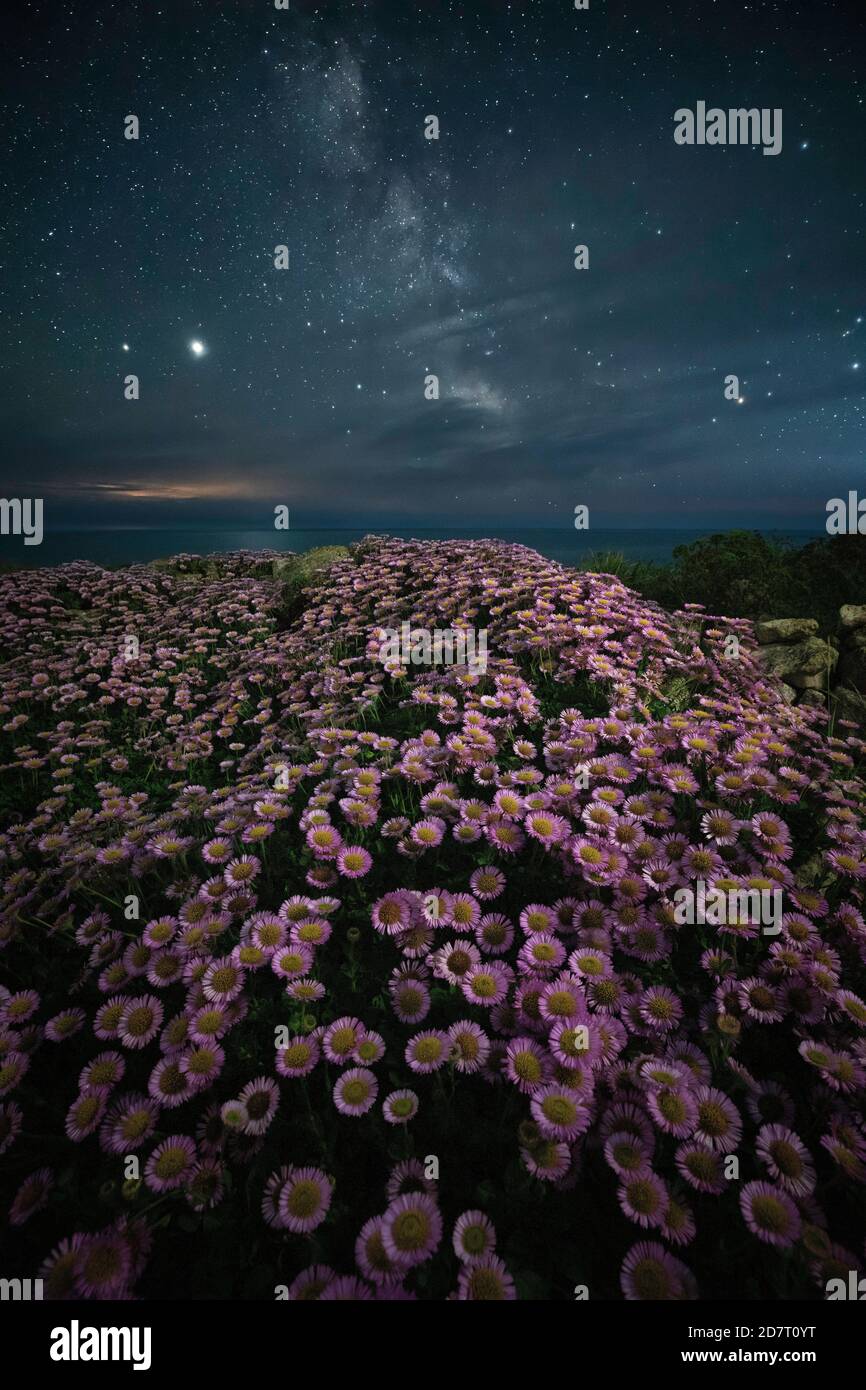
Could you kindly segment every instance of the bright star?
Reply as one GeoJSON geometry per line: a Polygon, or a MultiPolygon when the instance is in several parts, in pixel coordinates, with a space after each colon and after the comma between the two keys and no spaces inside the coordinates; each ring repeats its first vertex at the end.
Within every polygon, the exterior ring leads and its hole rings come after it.
{"type": "Polygon", "coordinates": [[[122,346],[123,351],[128,352],[130,349],[128,344],[124,343],[122,346]]]}
{"type": "Polygon", "coordinates": [[[190,349],[195,356],[202,356],[205,352],[205,346],[200,340],[193,340],[190,344],[190,349]]]}

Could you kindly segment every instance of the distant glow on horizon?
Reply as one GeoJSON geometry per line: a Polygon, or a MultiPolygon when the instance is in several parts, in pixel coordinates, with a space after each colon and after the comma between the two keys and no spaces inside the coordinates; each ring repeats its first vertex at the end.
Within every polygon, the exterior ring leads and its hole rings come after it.
{"type": "Polygon", "coordinates": [[[196,482],[192,484],[164,483],[140,483],[131,481],[123,484],[91,484],[91,490],[96,493],[105,494],[118,498],[162,500],[193,500],[224,499],[230,501],[249,500],[256,497],[257,493],[241,486],[235,481],[196,482]]]}

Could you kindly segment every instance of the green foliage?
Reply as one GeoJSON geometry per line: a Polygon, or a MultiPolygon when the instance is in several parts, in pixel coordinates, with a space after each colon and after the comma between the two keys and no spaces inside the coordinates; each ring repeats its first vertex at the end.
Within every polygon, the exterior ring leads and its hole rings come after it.
{"type": "Polygon", "coordinates": [[[591,554],[583,564],[577,567],[587,572],[614,575],[630,588],[664,602],[660,595],[668,581],[669,567],[652,562],[628,559],[621,551],[596,551],[591,554]]]}
{"type": "Polygon", "coordinates": [[[276,609],[278,629],[285,630],[305,610],[303,591],[311,585],[322,582],[327,572],[335,562],[349,558],[349,551],[343,546],[323,546],[300,554],[287,557],[279,562],[276,577],[283,582],[276,609]]]}
{"type": "Polygon", "coordinates": [[[735,530],[709,536],[675,548],[672,561],[666,565],[630,560],[617,552],[597,552],[579,567],[589,572],[613,574],[634,590],[672,610],[686,603],[701,603],[710,613],[756,620],[786,617],[816,617],[823,633],[836,631],[839,608],[845,603],[862,603],[866,597],[866,536],[821,537],[801,547],[751,531],[735,530]]]}

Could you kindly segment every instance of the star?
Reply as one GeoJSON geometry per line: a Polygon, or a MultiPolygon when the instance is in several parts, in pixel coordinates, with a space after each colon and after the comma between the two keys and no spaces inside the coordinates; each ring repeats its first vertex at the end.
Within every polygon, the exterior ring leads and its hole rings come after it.
{"type": "Polygon", "coordinates": [[[194,356],[199,357],[203,355],[206,351],[205,346],[200,340],[194,340],[189,343],[190,349],[194,356]]]}

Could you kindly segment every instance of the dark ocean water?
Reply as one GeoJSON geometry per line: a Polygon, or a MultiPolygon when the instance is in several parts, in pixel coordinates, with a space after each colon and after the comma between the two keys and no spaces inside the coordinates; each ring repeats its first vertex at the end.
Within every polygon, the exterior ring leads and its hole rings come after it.
{"type": "MultiPolygon", "coordinates": [[[[31,567],[50,566],[78,559],[109,566],[139,563],[184,552],[199,555],[247,549],[270,549],[300,552],[320,546],[352,543],[371,533],[370,528],[274,531],[262,529],[215,529],[132,528],[126,529],[95,529],[46,532],[40,546],[25,546],[19,537],[0,537],[0,563],[31,567]]],[[[674,547],[712,533],[712,529],[595,529],[588,533],[556,529],[507,529],[467,530],[419,527],[408,529],[375,529],[375,533],[410,539],[501,539],[531,547],[547,557],[565,564],[578,564],[594,552],[607,551],[621,552],[628,559],[663,562],[670,560],[674,547]]],[[[772,531],[765,534],[803,544],[819,533],[772,531]]]]}

